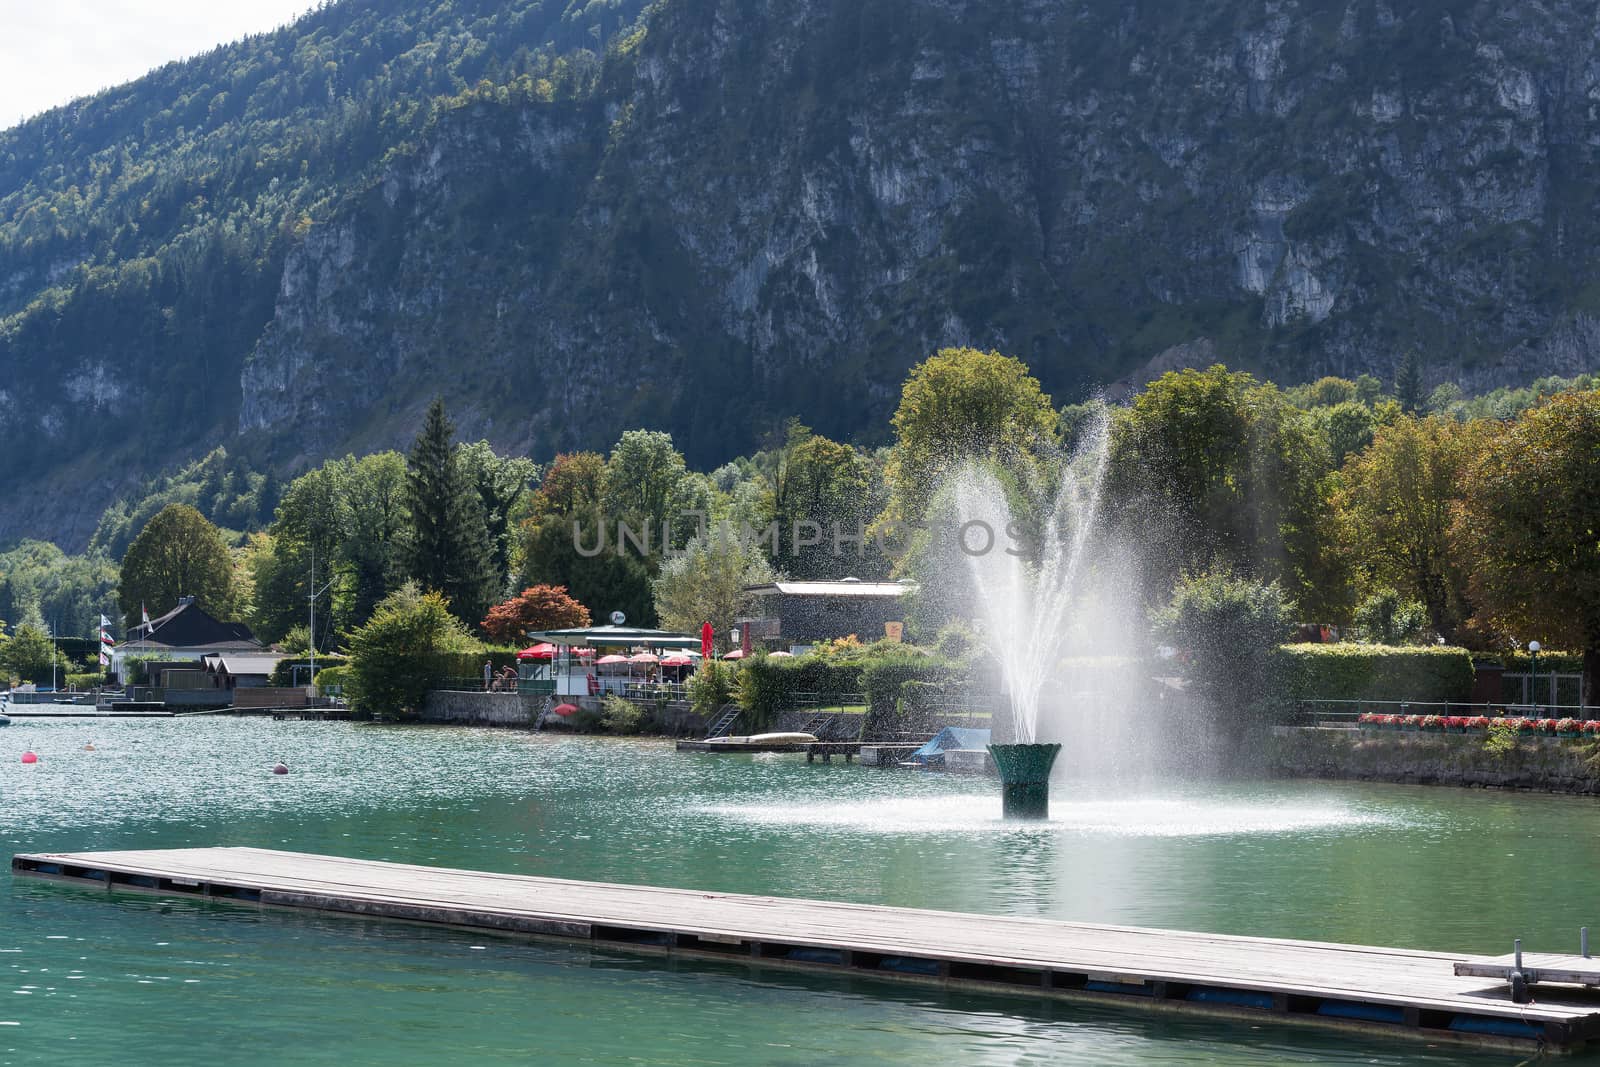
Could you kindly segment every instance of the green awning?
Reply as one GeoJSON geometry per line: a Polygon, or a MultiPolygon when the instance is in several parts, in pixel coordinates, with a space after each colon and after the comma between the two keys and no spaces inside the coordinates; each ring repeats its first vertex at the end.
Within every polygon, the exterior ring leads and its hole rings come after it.
{"type": "Polygon", "coordinates": [[[650,647],[699,650],[702,642],[698,636],[666,631],[610,625],[597,627],[553,631],[531,632],[527,635],[530,640],[547,642],[558,645],[600,648],[624,648],[642,645],[650,647]]]}

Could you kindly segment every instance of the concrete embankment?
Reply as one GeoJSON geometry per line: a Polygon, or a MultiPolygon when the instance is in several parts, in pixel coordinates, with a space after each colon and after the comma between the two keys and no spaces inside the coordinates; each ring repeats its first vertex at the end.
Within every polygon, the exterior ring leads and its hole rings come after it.
{"type": "Polygon", "coordinates": [[[1272,772],[1280,777],[1334,779],[1540,791],[1589,795],[1600,794],[1600,746],[1591,741],[1523,736],[1498,749],[1484,734],[1378,733],[1360,730],[1318,729],[1278,729],[1269,741],[1268,760],[1272,772]]]}

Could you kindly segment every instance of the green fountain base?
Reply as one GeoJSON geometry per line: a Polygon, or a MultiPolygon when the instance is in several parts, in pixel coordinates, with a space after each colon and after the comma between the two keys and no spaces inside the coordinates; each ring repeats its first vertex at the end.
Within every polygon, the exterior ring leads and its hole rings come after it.
{"type": "Polygon", "coordinates": [[[991,745],[987,748],[996,763],[1002,782],[1003,817],[1012,820],[1043,820],[1048,818],[1050,772],[1062,746],[1053,744],[1028,744],[991,745]]]}

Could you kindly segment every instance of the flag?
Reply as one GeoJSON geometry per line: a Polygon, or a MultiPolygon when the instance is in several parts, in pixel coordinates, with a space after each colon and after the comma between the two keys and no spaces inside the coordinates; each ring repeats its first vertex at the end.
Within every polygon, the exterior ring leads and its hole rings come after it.
{"type": "Polygon", "coordinates": [[[141,608],[142,624],[148,626],[151,621],[146,608],[143,602],[141,602],[141,608]]]}
{"type": "Polygon", "coordinates": [[[99,630],[99,665],[102,669],[110,667],[110,659],[109,650],[114,643],[113,639],[110,633],[111,620],[105,616],[101,614],[99,630]]]}

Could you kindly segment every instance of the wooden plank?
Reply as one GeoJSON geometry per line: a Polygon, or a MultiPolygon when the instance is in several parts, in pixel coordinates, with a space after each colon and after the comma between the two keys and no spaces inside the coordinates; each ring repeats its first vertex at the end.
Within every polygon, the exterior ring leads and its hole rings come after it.
{"type": "Polygon", "coordinates": [[[1402,1022],[1360,1025],[1448,1040],[1450,1021],[1459,1017],[1529,1024],[1539,1037],[1558,1045],[1576,1045],[1600,1032],[1600,1005],[1543,994],[1538,1005],[1513,1005],[1505,987],[1456,970],[1480,961],[1460,954],[1152,929],[532,877],[244,848],[213,848],[122,852],[26,854],[12,860],[16,873],[85,878],[116,888],[221,894],[281,906],[729,956],[782,964],[793,949],[828,950],[824,964],[891,978],[998,986],[1035,994],[1108,996],[1130,1003],[1157,1000],[1168,1007],[1216,1010],[1183,999],[1195,987],[1266,994],[1283,1019],[1306,1021],[1326,1002],[1400,1008],[1402,1022]],[[902,974],[882,966],[884,959],[922,961],[920,974],[902,974]],[[1128,996],[1128,988],[1160,996],[1128,996]]]}

